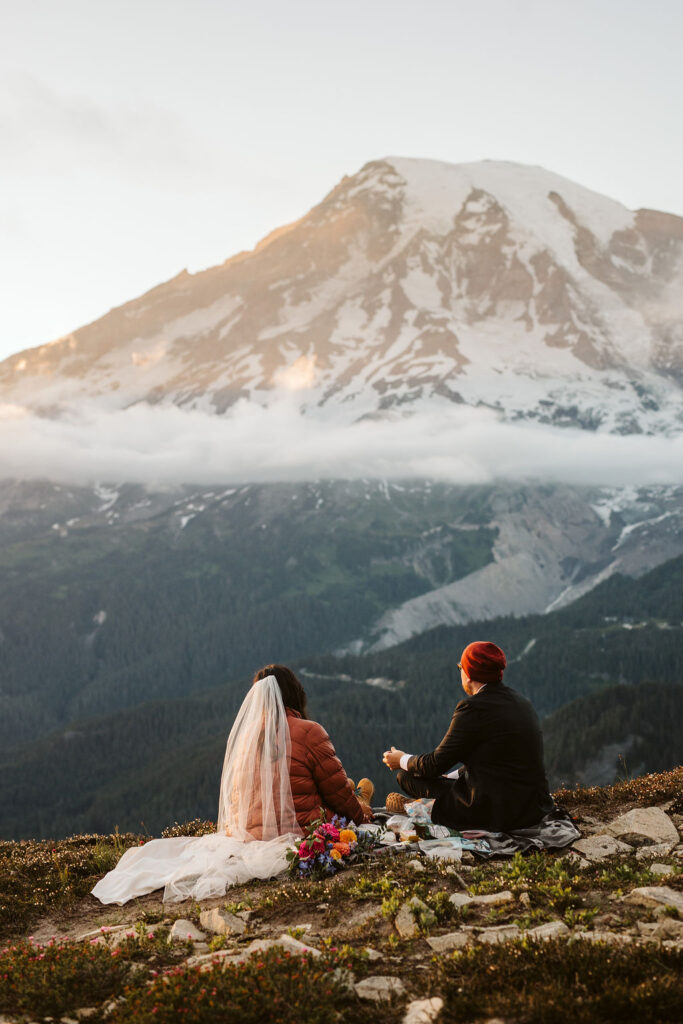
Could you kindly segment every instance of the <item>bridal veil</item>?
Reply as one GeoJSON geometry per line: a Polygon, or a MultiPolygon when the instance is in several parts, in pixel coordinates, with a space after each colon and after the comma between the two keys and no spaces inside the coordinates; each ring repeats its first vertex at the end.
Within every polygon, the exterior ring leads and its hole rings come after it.
{"type": "Polygon", "coordinates": [[[103,903],[124,903],[128,900],[164,887],[163,902],[174,902],[189,898],[200,900],[223,895],[228,887],[256,878],[270,878],[287,868],[287,851],[302,835],[296,819],[289,775],[290,737],[286,711],[275,676],[268,676],[254,683],[242,704],[228,738],[220,788],[217,833],[205,836],[157,839],[126,851],[115,868],[96,884],[92,892],[103,903]]]}

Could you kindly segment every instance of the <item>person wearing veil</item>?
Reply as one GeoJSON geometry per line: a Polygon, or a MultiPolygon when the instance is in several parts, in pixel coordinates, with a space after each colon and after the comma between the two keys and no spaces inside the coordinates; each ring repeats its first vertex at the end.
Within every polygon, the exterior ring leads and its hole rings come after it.
{"type": "MultiPolygon", "coordinates": [[[[228,738],[220,788],[217,832],[199,837],[160,838],[126,851],[114,869],[98,882],[91,892],[103,903],[121,903],[164,887],[164,903],[190,898],[200,900],[223,895],[228,887],[256,878],[270,878],[288,868],[287,851],[301,840],[306,825],[321,814],[339,814],[358,824],[373,818],[369,803],[359,803],[324,728],[306,717],[306,694],[293,672],[283,666],[271,665],[258,672],[236,718],[228,738]]],[[[369,802],[372,784],[365,794],[369,802]]]]}

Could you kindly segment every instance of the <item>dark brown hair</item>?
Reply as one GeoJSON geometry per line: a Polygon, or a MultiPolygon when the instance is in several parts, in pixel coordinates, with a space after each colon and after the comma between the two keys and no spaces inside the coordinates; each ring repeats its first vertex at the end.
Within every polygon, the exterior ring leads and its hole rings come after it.
{"type": "Polygon", "coordinates": [[[274,676],[280,689],[285,707],[298,712],[304,720],[308,718],[307,700],[305,690],[293,671],[285,666],[277,664],[270,664],[256,672],[252,684],[270,675],[274,676]]]}

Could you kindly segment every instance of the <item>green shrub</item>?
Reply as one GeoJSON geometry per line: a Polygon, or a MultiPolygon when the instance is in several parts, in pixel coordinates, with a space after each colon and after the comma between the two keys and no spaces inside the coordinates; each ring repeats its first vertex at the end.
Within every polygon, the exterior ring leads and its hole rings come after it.
{"type": "Polygon", "coordinates": [[[683,1001],[683,953],[677,950],[648,947],[616,947],[600,943],[566,942],[558,940],[544,943],[527,941],[466,949],[440,961],[437,967],[439,990],[445,1001],[444,1021],[456,1021],[500,1017],[530,1024],[618,1024],[636,1020],[641,1024],[680,1024],[683,1001]]]}
{"type": "Polygon", "coordinates": [[[30,840],[0,842],[0,934],[4,937],[25,932],[39,915],[88,892],[99,878],[115,864],[126,849],[145,842],[141,836],[115,833],[109,836],[84,835],[58,841],[44,841],[30,840]]]}
{"type": "Polygon", "coordinates": [[[170,1024],[180,1020],[188,1024],[214,1024],[261,1024],[265,1021],[299,1024],[327,1024],[332,1020],[353,1020],[357,1010],[357,999],[347,988],[343,972],[352,966],[331,953],[316,958],[311,955],[294,956],[276,948],[253,956],[243,964],[222,966],[219,961],[210,971],[180,968],[167,973],[147,988],[129,992],[126,1001],[118,1005],[107,1019],[113,1024],[170,1024]]]}
{"type": "Polygon", "coordinates": [[[168,827],[162,830],[161,834],[163,838],[168,838],[192,836],[200,836],[216,833],[216,823],[198,818],[182,824],[175,822],[173,826],[168,827]]]}
{"type": "Polygon", "coordinates": [[[98,1003],[121,994],[130,974],[130,965],[120,950],[112,950],[103,945],[58,943],[53,940],[44,946],[25,941],[0,950],[0,1010],[6,1013],[19,1014],[29,1013],[33,1017],[59,1016],[77,1008],[98,1003]]]}

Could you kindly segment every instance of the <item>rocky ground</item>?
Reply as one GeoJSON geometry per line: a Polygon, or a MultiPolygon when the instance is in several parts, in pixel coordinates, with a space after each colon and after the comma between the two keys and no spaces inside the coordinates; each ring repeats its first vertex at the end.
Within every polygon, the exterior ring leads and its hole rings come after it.
{"type": "Polygon", "coordinates": [[[0,952],[0,1008],[9,1020],[91,1020],[288,1021],[358,1020],[369,1013],[373,1020],[409,1024],[457,1021],[519,1022],[600,1021],[680,1021],[683,1017],[683,769],[606,789],[564,791],[559,798],[571,809],[584,835],[567,851],[482,862],[466,852],[459,863],[431,862],[413,850],[388,853],[323,881],[284,879],[251,883],[202,904],[163,905],[160,892],[119,907],[104,907],[84,892],[107,866],[134,837],[77,837],[62,844],[0,843],[2,922],[6,942],[0,952]]]}

